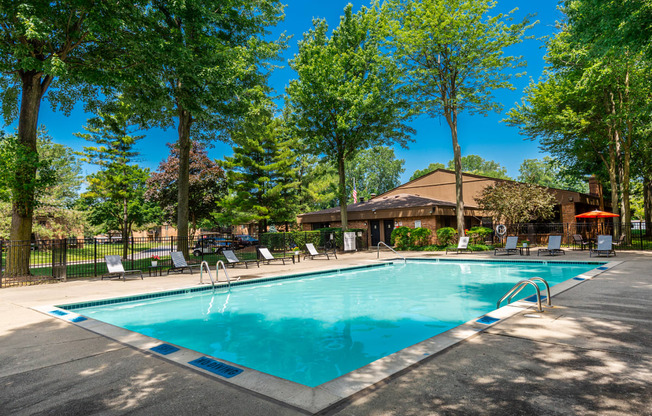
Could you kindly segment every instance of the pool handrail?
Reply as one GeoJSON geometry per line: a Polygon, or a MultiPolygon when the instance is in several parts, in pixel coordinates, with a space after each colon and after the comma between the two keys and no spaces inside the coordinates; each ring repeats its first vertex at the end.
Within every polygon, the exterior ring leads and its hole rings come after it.
{"type": "Polygon", "coordinates": [[[538,312],[543,312],[541,301],[541,296],[539,286],[535,282],[530,279],[522,280],[515,284],[497,303],[496,308],[498,309],[503,300],[510,298],[511,300],[511,296],[514,292],[518,293],[522,288],[522,286],[531,285],[535,287],[536,291],[538,312]]]}
{"type": "MultiPolygon", "coordinates": [[[[218,260],[216,264],[216,279],[219,283],[219,265],[221,264],[225,274],[227,281],[229,288],[231,284],[231,280],[229,276],[225,265],[223,261],[222,260],[218,260]]],[[[239,277],[234,281],[239,281],[241,277],[239,277]]]]}
{"type": "Polygon", "coordinates": [[[398,253],[391,247],[384,242],[382,241],[380,241],[377,246],[377,259],[379,259],[380,249],[381,245],[384,245],[398,256],[401,257],[406,263],[406,257],[403,256],[398,253]]]}
{"type": "Polygon", "coordinates": [[[207,261],[202,261],[200,265],[200,284],[203,284],[203,277],[204,265],[206,265],[206,269],[211,281],[212,287],[215,288],[215,283],[211,274],[209,265],[207,261]]]}
{"type": "MultiPolygon", "coordinates": [[[[543,282],[546,288],[547,294],[547,298],[546,296],[548,306],[552,306],[551,303],[550,287],[547,281],[544,279],[540,277],[533,277],[528,279],[526,280],[528,280],[536,282],[538,281],[543,282]]],[[[508,299],[508,305],[512,300],[522,289],[526,287],[525,285],[522,285],[520,289],[511,295],[508,299]]]]}

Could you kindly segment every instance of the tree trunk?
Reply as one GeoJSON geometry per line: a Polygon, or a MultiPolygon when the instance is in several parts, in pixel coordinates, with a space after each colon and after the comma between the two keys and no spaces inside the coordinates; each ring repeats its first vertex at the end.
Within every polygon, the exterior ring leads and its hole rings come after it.
{"type": "Polygon", "coordinates": [[[189,111],[181,107],[178,110],[179,123],[178,130],[179,162],[178,193],[178,204],[177,209],[178,213],[177,224],[178,237],[177,250],[182,252],[185,258],[188,259],[188,243],[189,235],[188,231],[189,211],[189,175],[190,153],[190,129],[192,122],[192,117],[189,111]]]}
{"type": "Polygon", "coordinates": [[[344,232],[348,227],[347,200],[345,180],[345,163],[343,155],[338,155],[338,164],[339,186],[340,203],[341,221],[341,227],[344,232]]]}
{"type": "MultiPolygon", "coordinates": [[[[20,189],[12,189],[12,219],[9,239],[12,243],[8,248],[5,276],[9,277],[26,276],[30,275],[29,268],[30,246],[31,240],[35,190],[33,186],[36,175],[36,165],[23,167],[15,172],[16,178],[16,183],[23,185],[20,189]]],[[[38,118],[42,96],[49,83],[49,77],[42,83],[40,73],[29,72],[21,74],[22,87],[21,102],[18,127],[18,136],[19,148],[21,152],[36,154],[38,118]]],[[[38,159],[38,155],[36,155],[35,163],[38,159]]]]}
{"type": "Polygon", "coordinates": [[[652,236],[652,173],[648,173],[644,178],[643,186],[644,204],[644,219],[646,228],[645,231],[646,236],[652,236]]]}
{"type": "MultiPolygon", "coordinates": [[[[616,143],[612,142],[609,146],[609,163],[608,170],[611,189],[611,194],[612,212],[619,215],[619,194],[618,189],[617,170],[616,143]]],[[[620,222],[618,217],[613,218],[614,230],[614,237],[618,238],[620,234],[620,222]]],[[[610,138],[614,137],[610,132],[610,138]]]]}
{"type": "Polygon", "coordinates": [[[457,114],[455,108],[449,112],[446,113],[446,118],[450,128],[451,132],[454,154],[455,175],[456,193],[456,208],[457,230],[459,236],[464,236],[465,225],[464,222],[464,212],[463,189],[463,181],[461,161],[461,150],[458,142],[457,129],[457,114]]]}

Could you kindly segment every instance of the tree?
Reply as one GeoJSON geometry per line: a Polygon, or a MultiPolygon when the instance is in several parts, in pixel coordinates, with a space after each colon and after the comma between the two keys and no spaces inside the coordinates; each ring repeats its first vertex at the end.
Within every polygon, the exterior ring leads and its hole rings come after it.
{"type": "MultiPolygon", "coordinates": [[[[197,229],[204,223],[211,220],[216,209],[216,204],[225,196],[226,186],[226,180],[224,172],[217,162],[210,159],[203,145],[193,140],[190,153],[189,174],[189,203],[190,235],[194,235],[197,229]]],[[[179,167],[179,149],[175,144],[167,143],[170,150],[170,156],[158,166],[158,171],[153,173],[147,181],[147,191],[145,195],[146,199],[155,203],[165,212],[165,220],[172,222],[178,217],[177,206],[179,167]]]]}
{"type": "Polygon", "coordinates": [[[501,107],[493,98],[492,94],[495,89],[503,88],[514,89],[509,80],[512,76],[509,70],[522,64],[520,57],[505,55],[505,49],[522,41],[524,33],[530,26],[527,18],[516,24],[509,24],[510,14],[491,17],[486,15],[497,3],[492,0],[452,0],[423,2],[414,0],[388,0],[383,7],[390,19],[388,27],[389,44],[403,69],[404,83],[411,87],[414,99],[423,112],[433,117],[444,116],[451,130],[456,178],[456,209],[458,234],[464,232],[464,205],[462,189],[462,162],[457,130],[458,116],[460,112],[468,111],[472,114],[486,114],[491,111],[499,111],[501,107]]]}
{"type": "MultiPolygon", "coordinates": [[[[145,125],[155,125],[165,128],[176,126],[178,131],[179,169],[177,204],[177,232],[180,237],[188,237],[189,205],[190,196],[189,173],[191,139],[197,141],[227,140],[228,132],[245,112],[250,89],[265,82],[269,59],[275,59],[284,44],[269,40],[267,27],[275,24],[283,18],[280,0],[259,0],[254,2],[245,0],[187,0],[179,2],[153,2],[147,10],[145,30],[139,31],[140,40],[137,52],[149,66],[133,68],[133,75],[140,82],[127,84],[121,90],[145,125]]],[[[187,254],[187,239],[181,238],[177,249],[187,254]]]]}
{"type": "Polygon", "coordinates": [[[481,195],[476,201],[481,208],[489,213],[497,220],[509,225],[537,221],[544,221],[550,219],[554,216],[554,208],[557,202],[550,192],[545,188],[530,184],[522,184],[510,182],[499,182],[494,185],[484,188],[481,195]]]}
{"type": "Polygon", "coordinates": [[[221,200],[218,204],[224,211],[218,215],[219,222],[230,224],[242,224],[254,221],[258,223],[258,229],[260,233],[266,232],[269,223],[280,224],[294,221],[296,217],[296,206],[298,182],[296,162],[297,158],[296,141],[288,136],[285,131],[283,119],[273,117],[273,106],[269,101],[264,100],[251,106],[251,110],[242,124],[230,134],[235,145],[233,157],[226,157],[222,164],[227,173],[229,195],[221,200]]]}
{"type": "MultiPolygon", "coordinates": [[[[121,230],[123,246],[123,258],[126,258],[128,249],[128,238],[131,232],[131,227],[135,221],[133,211],[134,204],[144,191],[144,185],[150,170],[143,170],[134,164],[135,158],[139,154],[134,149],[134,144],[145,136],[135,136],[131,134],[136,128],[130,121],[131,111],[130,106],[122,102],[113,102],[106,106],[105,110],[89,120],[84,128],[88,133],[75,133],[76,136],[97,144],[97,146],[84,147],[83,160],[101,167],[101,171],[88,177],[88,190],[82,196],[88,200],[100,201],[107,204],[94,211],[103,213],[100,217],[120,218],[119,228],[113,221],[111,226],[121,230]]],[[[99,218],[95,215],[91,215],[91,220],[99,218]]]]}
{"type": "MultiPolygon", "coordinates": [[[[349,184],[351,191],[354,180],[359,198],[368,198],[373,194],[379,195],[400,185],[400,175],[405,171],[403,167],[405,161],[401,159],[396,159],[393,149],[385,146],[375,146],[369,149],[366,149],[357,154],[351,161],[347,163],[347,171],[351,180],[349,184]]],[[[351,195],[350,191],[347,195],[351,195]]]]}
{"type": "Polygon", "coordinates": [[[348,226],[347,210],[346,161],[352,159],[362,149],[393,142],[405,146],[412,131],[405,123],[410,118],[410,109],[397,87],[398,67],[383,51],[378,23],[378,12],[364,7],[354,15],[349,4],[345,9],[339,25],[328,39],[328,26],[325,20],[314,19],[314,28],[305,34],[299,45],[299,52],[289,64],[298,73],[298,79],[291,81],[287,89],[287,104],[290,124],[294,134],[301,139],[307,151],[322,158],[337,168],[339,180],[338,193],[342,226],[345,230],[348,226]]]}
{"type": "MultiPolygon", "coordinates": [[[[132,62],[131,48],[127,46],[137,28],[133,26],[138,21],[137,16],[142,10],[138,1],[132,3],[126,8],[122,2],[112,1],[82,0],[74,2],[22,2],[3,0],[0,5],[0,95],[4,119],[7,124],[18,118],[17,144],[22,160],[14,174],[21,187],[12,193],[12,222],[10,239],[17,241],[31,239],[33,211],[36,204],[34,192],[37,185],[38,155],[36,150],[38,117],[41,103],[45,97],[54,105],[68,113],[78,99],[87,100],[95,97],[93,85],[106,84],[115,79],[117,70],[132,62]]],[[[9,249],[7,275],[29,275],[29,245],[15,245],[9,249]]]]}
{"type": "Polygon", "coordinates": [[[549,156],[546,156],[542,159],[525,159],[519,168],[520,175],[517,180],[521,182],[528,183],[550,188],[572,190],[577,192],[588,193],[588,186],[584,177],[579,178],[557,160],[549,156]]]}
{"type": "Polygon", "coordinates": [[[338,187],[338,183],[337,172],[331,164],[319,163],[317,157],[303,152],[298,152],[297,159],[297,179],[299,183],[297,195],[298,199],[297,204],[297,212],[301,213],[319,210],[334,207],[338,205],[337,193],[338,187]]]}
{"type": "MultiPolygon", "coordinates": [[[[461,158],[461,166],[462,172],[485,176],[501,179],[512,180],[507,174],[506,168],[502,167],[499,163],[492,160],[485,160],[481,157],[477,155],[469,155],[461,158]]],[[[455,161],[452,160],[448,162],[447,168],[453,170],[455,169],[455,161]]]]}
{"type": "Polygon", "coordinates": [[[48,135],[46,130],[43,128],[39,130],[37,142],[37,150],[40,159],[44,161],[50,168],[53,176],[52,185],[47,187],[37,198],[40,205],[45,205],[60,208],[72,208],[79,196],[79,191],[83,181],[81,174],[82,169],[80,160],[76,156],[72,148],[58,143],[54,143],[52,138],[48,135]]]}
{"type": "Polygon", "coordinates": [[[445,169],[445,165],[441,163],[430,163],[427,168],[415,171],[410,178],[410,182],[411,181],[425,175],[438,169],[445,169]]]}

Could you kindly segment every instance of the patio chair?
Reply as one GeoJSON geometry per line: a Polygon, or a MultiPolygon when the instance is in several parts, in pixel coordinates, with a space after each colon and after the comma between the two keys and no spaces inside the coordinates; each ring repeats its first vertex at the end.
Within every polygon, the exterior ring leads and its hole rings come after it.
{"type": "Polygon", "coordinates": [[[248,267],[248,263],[250,263],[255,262],[259,268],[259,260],[240,260],[232,250],[223,250],[222,253],[225,257],[227,261],[228,265],[230,265],[233,267],[240,264],[244,264],[247,269],[248,267]]]}
{"type": "MultiPolygon", "coordinates": [[[[622,245],[625,245],[626,235],[627,234],[621,234],[617,242],[613,242],[612,245],[616,247],[618,247],[622,245]]],[[[614,253],[615,255],[615,252],[614,253]]]]}
{"type": "Polygon", "coordinates": [[[549,239],[547,248],[543,249],[538,249],[538,256],[543,252],[549,255],[564,254],[565,256],[565,251],[561,249],[561,240],[562,236],[550,236],[549,239]]]}
{"type": "Polygon", "coordinates": [[[272,255],[268,248],[260,247],[259,246],[258,250],[260,254],[263,258],[263,263],[266,261],[268,265],[272,261],[277,260],[281,260],[285,265],[285,259],[286,258],[282,257],[277,258],[272,255]]]}
{"type": "MultiPolygon", "coordinates": [[[[313,259],[317,256],[326,256],[328,260],[330,258],[327,252],[323,252],[323,253],[318,252],[312,243],[306,243],[306,248],[309,252],[304,255],[304,261],[306,257],[311,257],[309,258],[313,259]]],[[[334,250],[333,253],[335,256],[336,259],[337,257],[334,250]]]]}
{"type": "MultiPolygon", "coordinates": [[[[468,251],[469,236],[464,236],[466,237],[460,237],[459,240],[458,245],[456,249],[450,249],[451,252],[455,252],[458,254],[463,251],[468,251]]],[[[449,251],[447,247],[446,252],[447,255],[449,251]]]]}
{"type": "Polygon", "coordinates": [[[495,251],[494,255],[497,255],[498,252],[503,252],[507,255],[511,254],[515,254],[518,252],[517,245],[518,241],[518,237],[516,236],[509,236],[506,240],[505,247],[503,248],[496,248],[495,251]]]}
{"type": "Polygon", "coordinates": [[[590,249],[590,258],[594,253],[598,256],[606,254],[607,258],[612,254],[616,256],[615,250],[614,250],[612,242],[612,235],[599,235],[597,239],[597,249],[590,249]]]}
{"type": "Polygon", "coordinates": [[[126,274],[140,274],[141,280],[143,279],[143,275],[141,270],[125,270],[122,264],[121,260],[121,256],[117,255],[108,255],[104,256],[108,271],[108,273],[100,277],[102,281],[106,276],[107,278],[118,277],[118,278],[122,277],[123,281],[126,281],[126,274]]]}
{"type": "Polygon", "coordinates": [[[173,264],[173,267],[167,270],[167,274],[169,275],[171,271],[174,272],[179,272],[183,273],[186,269],[190,271],[190,274],[193,274],[193,267],[201,267],[201,264],[193,264],[189,265],[186,261],[184,257],[182,252],[177,251],[170,253],[173,264]]]}
{"type": "Polygon", "coordinates": [[[587,245],[588,246],[590,250],[591,246],[591,241],[588,241],[583,238],[580,234],[572,234],[573,242],[574,247],[580,246],[583,251],[587,245]]]}

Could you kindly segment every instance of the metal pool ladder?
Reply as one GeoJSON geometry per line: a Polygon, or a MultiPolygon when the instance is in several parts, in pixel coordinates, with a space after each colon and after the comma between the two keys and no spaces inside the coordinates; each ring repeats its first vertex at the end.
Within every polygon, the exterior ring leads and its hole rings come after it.
{"type": "Polygon", "coordinates": [[[204,265],[206,268],[207,273],[210,278],[211,282],[213,288],[215,288],[215,283],[212,276],[209,265],[207,261],[202,261],[200,267],[200,284],[203,284],[203,279],[204,265]]]}
{"type": "Polygon", "coordinates": [[[380,250],[381,245],[383,245],[389,249],[396,254],[396,255],[404,260],[404,262],[406,262],[406,258],[398,253],[392,248],[384,242],[380,241],[377,246],[377,259],[379,258],[380,250]]]}
{"type": "Polygon", "coordinates": [[[497,303],[497,308],[499,308],[501,303],[506,299],[508,305],[514,297],[527,286],[530,285],[534,286],[536,290],[538,312],[543,312],[541,301],[541,296],[539,287],[536,282],[541,282],[545,285],[547,293],[547,297],[546,298],[548,306],[552,306],[551,303],[550,287],[546,280],[540,277],[533,277],[528,279],[520,281],[513,286],[497,303]]]}
{"type": "MultiPolygon", "coordinates": [[[[216,278],[214,281],[213,279],[208,262],[203,260],[200,266],[200,284],[203,284],[203,277],[204,265],[205,265],[207,273],[210,278],[213,288],[215,288],[216,281],[219,282],[219,269],[220,263],[224,271],[229,288],[231,284],[231,280],[226,269],[225,265],[222,260],[218,260],[216,264],[216,278]]],[[[234,280],[239,282],[240,277],[234,280]]]]}

